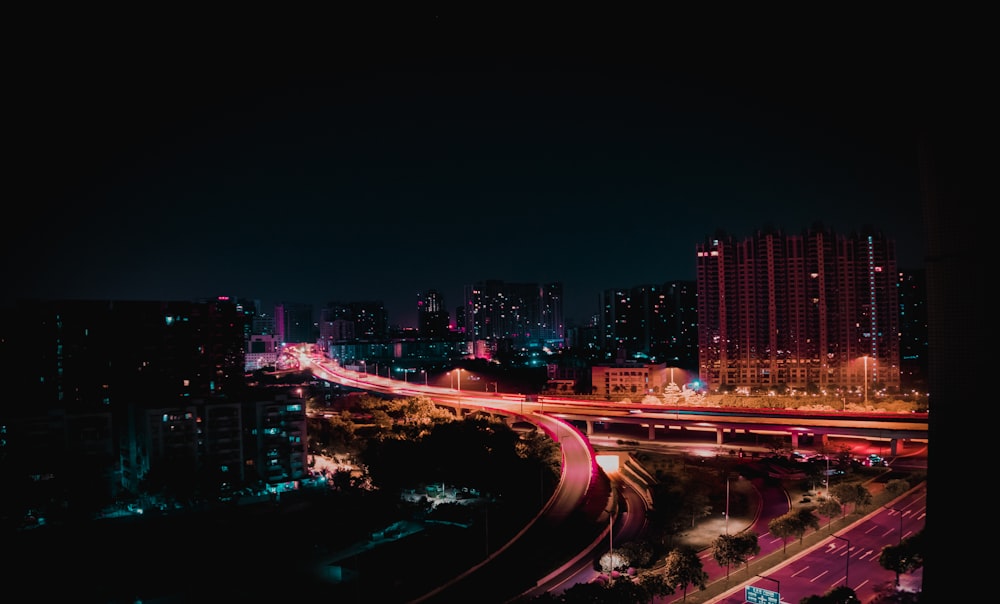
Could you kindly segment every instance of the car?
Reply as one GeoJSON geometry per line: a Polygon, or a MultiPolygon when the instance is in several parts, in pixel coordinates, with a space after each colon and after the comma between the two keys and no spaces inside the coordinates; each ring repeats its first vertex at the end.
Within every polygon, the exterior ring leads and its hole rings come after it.
{"type": "Polygon", "coordinates": [[[875,454],[871,454],[866,457],[861,459],[860,462],[863,466],[875,467],[878,466],[887,466],[887,461],[879,455],[875,454]]]}

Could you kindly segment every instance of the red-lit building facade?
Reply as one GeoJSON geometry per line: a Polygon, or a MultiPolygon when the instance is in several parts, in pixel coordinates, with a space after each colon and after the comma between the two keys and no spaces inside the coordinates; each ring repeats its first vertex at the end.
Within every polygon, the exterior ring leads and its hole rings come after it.
{"type": "Polygon", "coordinates": [[[757,391],[785,387],[802,390],[866,394],[875,389],[897,391],[900,385],[900,357],[898,277],[894,242],[877,231],[864,231],[842,236],[818,225],[797,235],[774,230],[762,230],[742,240],[722,232],[697,245],[699,378],[711,390],[732,387],[757,391]]]}

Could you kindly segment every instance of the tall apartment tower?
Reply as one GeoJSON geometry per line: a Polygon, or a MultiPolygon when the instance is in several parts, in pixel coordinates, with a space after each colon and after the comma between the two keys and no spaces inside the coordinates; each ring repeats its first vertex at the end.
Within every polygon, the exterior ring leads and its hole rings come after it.
{"type": "Polygon", "coordinates": [[[627,358],[655,358],[672,366],[678,366],[693,370],[697,367],[697,312],[696,285],[692,280],[653,285],[640,285],[625,289],[605,290],[603,296],[601,324],[603,329],[602,347],[609,356],[616,357],[620,351],[627,358]]]}
{"type": "Polygon", "coordinates": [[[497,280],[487,280],[465,288],[465,304],[466,338],[472,341],[484,341],[495,350],[497,346],[512,346],[517,348],[548,347],[563,347],[565,335],[565,325],[563,321],[563,303],[562,284],[557,282],[544,284],[526,283],[509,283],[497,280]]]}
{"type": "Polygon", "coordinates": [[[866,392],[877,387],[898,391],[900,379],[898,276],[894,241],[871,229],[844,236],[817,225],[800,234],[789,235],[777,230],[763,230],[741,241],[721,232],[696,247],[698,310],[699,378],[711,389],[725,386],[751,389],[786,386],[797,389],[815,388],[846,392],[866,392]]]}
{"type": "Polygon", "coordinates": [[[305,343],[315,343],[318,338],[318,330],[314,321],[314,310],[312,304],[284,302],[275,307],[275,334],[280,342],[288,344],[305,343]]]}
{"type": "Polygon", "coordinates": [[[449,332],[449,315],[445,306],[443,294],[435,290],[429,290],[418,295],[417,306],[418,332],[421,337],[428,338],[438,338],[445,337],[449,332]]]}
{"type": "Polygon", "coordinates": [[[901,388],[904,393],[914,391],[924,393],[928,392],[928,339],[929,333],[927,303],[926,269],[901,269],[899,275],[900,331],[900,344],[901,388]]]}

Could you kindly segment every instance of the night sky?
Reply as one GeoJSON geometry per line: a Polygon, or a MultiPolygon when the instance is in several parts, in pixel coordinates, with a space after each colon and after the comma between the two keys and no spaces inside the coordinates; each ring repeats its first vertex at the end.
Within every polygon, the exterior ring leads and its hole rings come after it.
{"type": "Polygon", "coordinates": [[[18,298],[191,299],[230,295],[275,302],[384,301],[393,324],[415,325],[417,293],[431,288],[443,292],[449,312],[461,303],[462,286],[479,281],[563,282],[568,319],[582,321],[595,311],[601,290],[694,279],[696,245],[720,229],[742,237],[768,225],[796,233],[818,221],[843,233],[871,225],[897,240],[900,268],[922,268],[925,256],[916,142],[921,122],[932,112],[943,67],[932,53],[873,32],[837,35],[803,29],[781,40],[723,31],[709,38],[690,35],[676,22],[652,38],[589,30],[565,36],[539,29],[517,36],[490,22],[445,15],[414,15],[382,26],[336,18],[297,37],[286,28],[280,37],[260,29],[221,37],[209,28],[182,35],[168,28],[113,33],[46,28],[17,57],[6,87],[15,104],[12,173],[23,184],[8,205],[4,258],[6,303],[18,298]]]}

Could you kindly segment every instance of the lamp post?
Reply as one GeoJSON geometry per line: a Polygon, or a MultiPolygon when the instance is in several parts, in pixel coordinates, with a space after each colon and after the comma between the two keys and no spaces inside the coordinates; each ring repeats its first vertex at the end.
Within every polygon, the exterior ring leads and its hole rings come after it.
{"type": "Polygon", "coordinates": [[[830,495],[829,483],[830,479],[829,456],[827,455],[825,456],[826,462],[826,471],[824,483],[826,488],[826,494],[828,498],[830,495]]]}
{"type": "Polygon", "coordinates": [[[428,385],[428,379],[426,370],[422,369],[421,372],[422,374],[423,372],[424,377],[425,389],[428,385]]]}
{"type": "Polygon", "coordinates": [[[868,355],[864,355],[864,402],[867,403],[868,401],[868,355]]]}
{"type": "Polygon", "coordinates": [[[776,582],[776,590],[775,590],[779,595],[779,600],[780,598],[780,581],[776,579],[766,576],[758,574],[757,576],[761,578],[776,582]]]}
{"type": "Polygon", "coordinates": [[[898,544],[901,544],[901,541],[903,529],[902,527],[903,521],[903,515],[902,511],[892,507],[885,506],[887,510],[896,512],[899,516],[899,531],[898,544]]]}
{"type": "Polygon", "coordinates": [[[726,482],[726,500],[725,523],[725,534],[728,535],[729,512],[730,494],[730,476],[727,471],[726,482]]]}
{"type": "Polygon", "coordinates": [[[613,580],[614,563],[613,544],[613,525],[614,515],[612,510],[609,513],[609,581],[613,580]]]}
{"type": "Polygon", "coordinates": [[[849,587],[849,571],[850,549],[850,543],[848,539],[836,535],[832,535],[833,538],[842,540],[846,542],[847,546],[846,556],[845,571],[845,587],[849,587]]]}

